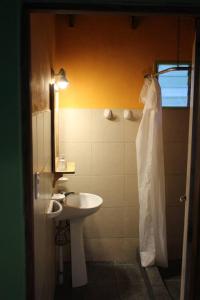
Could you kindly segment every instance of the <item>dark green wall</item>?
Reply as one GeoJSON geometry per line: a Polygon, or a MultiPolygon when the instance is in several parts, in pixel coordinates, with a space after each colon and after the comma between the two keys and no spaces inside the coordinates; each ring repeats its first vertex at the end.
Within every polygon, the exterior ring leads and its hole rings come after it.
{"type": "MultiPolygon", "coordinates": [[[[25,299],[25,252],[24,229],[23,204],[22,167],[21,131],[20,100],[20,24],[21,0],[1,0],[0,5],[0,37],[1,41],[0,46],[0,64],[1,68],[0,77],[0,84],[1,88],[0,99],[0,133],[1,137],[0,148],[0,200],[1,204],[0,209],[0,299],[5,300],[21,300],[25,299]]],[[[31,1],[26,0],[25,3],[34,3],[39,2],[48,3],[56,3],[60,2],[67,3],[108,3],[126,4],[129,2],[133,4],[142,4],[150,5],[159,3],[165,5],[169,4],[173,5],[177,4],[181,6],[185,4],[192,5],[200,7],[200,0],[158,0],[142,1],[138,0],[132,1],[83,1],[67,1],[69,0],[61,1],[46,1],[31,1]]]]}
{"type": "Polygon", "coordinates": [[[87,4],[94,5],[106,5],[111,6],[109,5],[122,6],[130,6],[128,5],[137,6],[160,6],[167,7],[165,6],[183,7],[184,5],[190,7],[194,6],[199,7],[200,7],[200,1],[198,0],[26,0],[23,2],[30,3],[41,3],[46,4],[51,3],[58,5],[59,3],[76,4],[84,4],[89,5],[87,4]]]}
{"type": "Polygon", "coordinates": [[[1,88],[0,97],[0,133],[1,137],[0,146],[0,240],[0,299],[5,300],[21,300],[25,299],[25,260],[24,237],[23,202],[22,179],[22,151],[21,147],[20,94],[20,51],[19,47],[20,43],[20,0],[14,0],[10,2],[6,0],[1,0],[0,5],[0,63],[1,68],[0,77],[0,84],[1,88]]]}

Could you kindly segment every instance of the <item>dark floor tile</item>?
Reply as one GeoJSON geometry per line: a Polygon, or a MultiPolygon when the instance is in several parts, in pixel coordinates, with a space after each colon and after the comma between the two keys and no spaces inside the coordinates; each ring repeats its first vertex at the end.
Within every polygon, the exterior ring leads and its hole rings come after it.
{"type": "Polygon", "coordinates": [[[145,268],[146,272],[146,273],[151,284],[152,286],[156,285],[154,286],[164,286],[164,284],[162,278],[158,269],[156,266],[151,266],[153,267],[147,267],[145,268]]]}
{"type": "Polygon", "coordinates": [[[120,298],[120,300],[149,300],[148,292],[147,291],[146,287],[144,283],[136,284],[132,285],[127,283],[122,283],[122,282],[118,284],[118,291],[120,298]]]}
{"type": "Polygon", "coordinates": [[[66,295],[70,292],[69,291],[66,287],[67,286],[61,285],[63,286],[57,286],[55,291],[55,295],[54,299],[57,300],[62,300],[66,299],[66,295]]]}
{"type": "Polygon", "coordinates": [[[110,284],[111,285],[107,286],[102,285],[101,287],[99,286],[92,286],[88,287],[88,288],[86,295],[86,299],[89,300],[120,300],[120,299],[117,288],[114,285],[110,284]]]}
{"type": "Polygon", "coordinates": [[[115,275],[118,283],[119,282],[125,282],[130,285],[139,284],[144,282],[140,269],[140,267],[136,264],[117,264],[115,267],[115,275]]]}
{"type": "Polygon", "coordinates": [[[107,285],[111,283],[115,282],[116,278],[115,277],[115,272],[114,265],[110,263],[88,263],[87,265],[88,281],[88,285],[107,285]]]}
{"type": "Polygon", "coordinates": [[[65,286],[60,286],[56,288],[55,300],[67,300],[65,299],[72,300],[86,300],[87,298],[87,291],[88,287],[86,286],[78,288],[69,288],[65,286]]]}
{"type": "Polygon", "coordinates": [[[69,294],[66,296],[69,296],[65,298],[67,299],[72,300],[85,300],[87,299],[88,287],[86,286],[78,288],[72,288],[70,292],[69,290],[69,294]]]}
{"type": "Polygon", "coordinates": [[[165,283],[168,290],[173,300],[179,300],[180,298],[180,280],[173,280],[169,279],[171,280],[166,280],[165,283]]]}
{"type": "Polygon", "coordinates": [[[172,276],[174,277],[167,278],[166,281],[175,281],[180,284],[181,282],[181,276],[172,276]]]}
{"type": "Polygon", "coordinates": [[[157,300],[171,300],[171,298],[167,290],[168,289],[163,289],[163,287],[161,286],[154,286],[153,289],[154,299],[157,300]]]}
{"type": "Polygon", "coordinates": [[[147,292],[139,266],[136,264],[124,264],[102,263],[87,263],[88,281],[88,285],[84,287],[76,288],[71,288],[71,278],[70,269],[68,265],[65,269],[65,277],[64,286],[57,286],[55,300],[98,300],[149,300],[147,292]]]}
{"type": "Polygon", "coordinates": [[[152,292],[154,300],[161,300],[159,299],[166,300],[171,300],[170,295],[165,285],[158,269],[156,266],[151,266],[153,267],[149,267],[145,268],[146,274],[151,287],[152,292]]]}

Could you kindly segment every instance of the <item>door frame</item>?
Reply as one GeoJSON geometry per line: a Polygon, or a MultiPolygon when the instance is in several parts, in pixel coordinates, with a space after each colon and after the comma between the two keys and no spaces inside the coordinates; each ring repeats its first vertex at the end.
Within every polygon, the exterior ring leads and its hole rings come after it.
{"type": "Polygon", "coordinates": [[[25,264],[26,268],[25,272],[26,276],[26,299],[35,300],[35,281],[34,272],[35,274],[34,265],[34,222],[33,199],[33,160],[32,156],[33,152],[32,145],[32,116],[31,93],[30,83],[31,73],[30,38],[30,11],[23,7],[21,17],[21,42],[20,40],[21,48],[21,54],[20,58],[21,66],[20,74],[21,82],[21,113],[22,135],[23,166],[23,178],[24,212],[25,234],[25,245],[26,249],[25,264]]]}
{"type": "Polygon", "coordinates": [[[188,299],[200,299],[200,291],[199,287],[200,277],[200,235],[199,237],[200,229],[200,19],[196,19],[196,34],[193,52],[194,66],[192,66],[192,83],[191,96],[192,104],[190,114],[191,114],[189,138],[192,141],[189,145],[187,179],[187,193],[185,217],[184,239],[183,252],[183,258],[186,264],[183,264],[182,275],[181,300],[188,299]],[[183,285],[183,281],[188,284],[183,285]]]}
{"type": "MultiPolygon", "coordinates": [[[[25,236],[26,256],[26,298],[29,300],[35,300],[34,262],[34,224],[32,171],[33,167],[32,156],[32,125],[31,92],[29,82],[31,72],[30,57],[30,14],[34,12],[77,14],[91,13],[108,14],[126,14],[131,16],[150,15],[174,15],[200,17],[200,6],[174,5],[139,5],[129,2],[124,4],[122,0],[117,3],[110,1],[102,3],[92,4],[85,1],[85,3],[59,3],[54,0],[50,3],[40,0],[36,2],[33,0],[26,0],[22,6],[21,21],[21,84],[22,130],[23,166],[24,207],[25,236]]],[[[181,300],[198,299],[199,292],[197,288],[200,281],[200,236],[197,234],[200,233],[200,193],[198,188],[200,185],[200,178],[195,177],[195,192],[190,200],[193,208],[190,212],[190,227],[192,226],[194,230],[193,237],[188,245],[192,252],[195,248],[195,255],[187,255],[187,266],[192,265],[193,267],[187,269],[185,289],[186,295],[193,295],[197,298],[189,298],[187,296],[181,300]]],[[[194,100],[197,105],[199,117],[200,115],[200,90],[194,100]]],[[[199,69],[198,76],[198,82],[200,85],[200,58],[198,64],[199,69]]],[[[198,163],[200,160],[200,153],[194,152],[198,157],[198,163]]],[[[194,124],[194,128],[198,125],[194,124]]],[[[199,127],[197,132],[200,132],[199,127]]],[[[193,137],[197,139],[198,136],[193,137]]]]}

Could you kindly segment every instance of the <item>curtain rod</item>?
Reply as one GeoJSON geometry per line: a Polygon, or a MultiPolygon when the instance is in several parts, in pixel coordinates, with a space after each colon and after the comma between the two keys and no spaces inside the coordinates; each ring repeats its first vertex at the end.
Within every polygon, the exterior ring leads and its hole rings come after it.
{"type": "Polygon", "coordinates": [[[156,73],[152,74],[146,74],[145,73],[144,78],[153,77],[157,77],[158,75],[174,71],[191,71],[191,67],[184,67],[176,66],[178,67],[174,67],[168,68],[164,70],[162,70],[156,73]]]}

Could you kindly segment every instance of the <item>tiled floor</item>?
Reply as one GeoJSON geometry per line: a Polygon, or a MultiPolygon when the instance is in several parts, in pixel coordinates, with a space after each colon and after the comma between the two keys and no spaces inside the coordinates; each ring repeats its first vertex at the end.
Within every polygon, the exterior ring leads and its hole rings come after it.
{"type": "Polygon", "coordinates": [[[165,280],[165,284],[173,300],[179,300],[180,298],[180,276],[176,276],[178,277],[173,277],[169,279],[170,278],[166,279],[165,280]]]}
{"type": "Polygon", "coordinates": [[[179,300],[180,298],[180,294],[181,276],[181,260],[176,260],[178,261],[173,261],[169,262],[169,265],[167,269],[164,269],[160,268],[160,272],[164,282],[172,299],[175,300],[179,300]]]}
{"type": "Polygon", "coordinates": [[[73,300],[136,300],[149,300],[147,290],[141,272],[140,267],[136,264],[124,264],[102,263],[88,263],[87,267],[88,273],[88,285],[84,287],[78,288],[71,288],[70,274],[69,275],[70,266],[66,265],[65,284],[62,286],[58,286],[56,290],[55,300],[62,300],[66,299],[73,300]]]}
{"type": "Polygon", "coordinates": [[[165,285],[158,269],[156,266],[145,267],[145,272],[147,277],[148,287],[149,292],[151,296],[151,299],[156,300],[171,300],[171,298],[165,285]]]}

